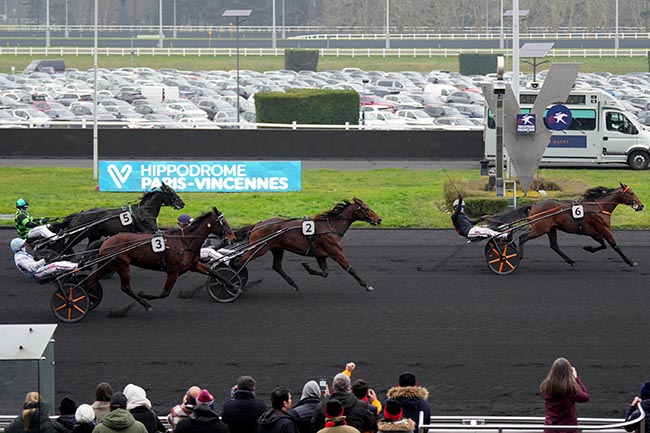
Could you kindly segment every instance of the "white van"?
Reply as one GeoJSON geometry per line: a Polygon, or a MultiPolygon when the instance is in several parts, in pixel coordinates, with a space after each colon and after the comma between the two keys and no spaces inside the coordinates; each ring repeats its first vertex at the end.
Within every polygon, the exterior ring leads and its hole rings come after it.
{"type": "Polygon", "coordinates": [[[446,84],[442,84],[432,83],[426,85],[423,90],[423,93],[431,95],[439,99],[443,102],[446,102],[448,96],[455,92],[459,92],[459,89],[453,86],[446,84]]]}
{"type": "Polygon", "coordinates": [[[137,89],[148,101],[154,102],[163,102],[167,99],[179,99],[179,88],[175,86],[142,86],[137,89]]]}
{"type": "MultiPolygon", "coordinates": [[[[640,124],[632,114],[626,111],[620,103],[612,96],[602,90],[575,90],[571,92],[565,104],[571,110],[573,121],[565,131],[554,131],[542,158],[542,163],[625,163],[635,170],[645,169],[650,162],[650,131],[640,124]]],[[[494,161],[496,157],[496,131],[494,119],[490,118],[484,131],[485,153],[485,160],[494,161]]],[[[529,112],[539,92],[538,90],[527,89],[520,91],[520,111],[524,114],[529,112]]],[[[537,128],[543,128],[544,119],[537,119],[537,128]]]]}

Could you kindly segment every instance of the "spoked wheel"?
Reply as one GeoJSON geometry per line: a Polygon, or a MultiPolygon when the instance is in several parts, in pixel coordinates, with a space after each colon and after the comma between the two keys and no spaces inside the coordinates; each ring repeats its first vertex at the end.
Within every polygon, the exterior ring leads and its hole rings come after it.
{"type": "Polygon", "coordinates": [[[90,303],[89,296],[83,288],[75,283],[67,282],[56,289],[51,298],[51,308],[56,318],[63,322],[71,323],[80,321],[85,317],[90,309],[90,303]]]}
{"type": "Polygon", "coordinates": [[[76,284],[81,284],[88,296],[90,305],[89,306],[89,310],[94,310],[101,302],[103,298],[103,289],[101,284],[98,280],[91,288],[88,286],[90,274],[85,272],[80,272],[72,276],[71,281],[76,284]]]}
{"type": "Polygon", "coordinates": [[[493,238],[493,239],[488,240],[485,250],[485,255],[488,266],[492,272],[502,275],[510,274],[516,270],[520,261],[520,256],[514,242],[510,242],[493,238]]]}
{"type": "Polygon", "coordinates": [[[211,275],[208,278],[206,285],[207,291],[211,298],[220,303],[228,303],[233,301],[241,295],[243,286],[241,276],[236,271],[229,267],[224,265],[217,265],[211,269],[218,274],[221,279],[211,275]],[[229,287],[222,281],[228,281],[233,287],[229,287]]]}

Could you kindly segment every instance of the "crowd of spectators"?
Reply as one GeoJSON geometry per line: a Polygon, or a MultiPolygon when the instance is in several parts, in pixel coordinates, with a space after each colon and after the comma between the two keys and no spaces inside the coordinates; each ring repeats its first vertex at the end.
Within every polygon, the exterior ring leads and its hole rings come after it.
{"type": "MultiPolygon", "coordinates": [[[[399,375],[398,385],[389,389],[383,402],[378,400],[375,392],[364,379],[350,380],[356,367],[355,363],[347,363],[344,371],[334,376],[331,385],[310,380],[303,386],[300,398],[294,398],[290,390],[283,386],[276,387],[270,394],[270,407],[256,396],[256,380],[250,376],[240,376],[231,391],[231,398],[222,403],[221,414],[217,410],[217,405],[210,391],[195,385],[189,387],[178,405],[171,408],[166,416],[168,427],[161,422],[143,388],[130,383],[120,392],[114,392],[109,382],[101,382],[96,386],[94,403],[77,405],[70,397],[63,397],[58,407],[59,417],[49,417],[47,404],[41,400],[38,392],[28,392],[21,412],[5,429],[5,433],[383,433],[395,432],[412,433],[417,432],[420,411],[427,421],[431,416],[428,389],[418,384],[414,372],[405,372],[399,375]]],[[[539,388],[546,410],[545,425],[578,425],[576,403],[588,402],[589,395],[586,387],[569,361],[564,358],[557,358],[539,388]]],[[[650,381],[644,383],[626,411],[626,421],[639,418],[639,408],[646,410],[645,427],[650,427],[650,381]]],[[[624,427],[631,432],[639,429],[638,422],[624,427]]],[[[570,433],[575,430],[549,430],[544,433],[570,433]]]]}

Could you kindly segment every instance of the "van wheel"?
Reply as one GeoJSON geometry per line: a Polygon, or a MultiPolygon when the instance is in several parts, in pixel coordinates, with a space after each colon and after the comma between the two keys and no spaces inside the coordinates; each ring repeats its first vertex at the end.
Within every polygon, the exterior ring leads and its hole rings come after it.
{"type": "Polygon", "coordinates": [[[630,168],[634,170],[642,170],[647,168],[650,162],[650,157],[648,153],[644,151],[637,150],[630,153],[628,157],[627,162],[630,168]]]}

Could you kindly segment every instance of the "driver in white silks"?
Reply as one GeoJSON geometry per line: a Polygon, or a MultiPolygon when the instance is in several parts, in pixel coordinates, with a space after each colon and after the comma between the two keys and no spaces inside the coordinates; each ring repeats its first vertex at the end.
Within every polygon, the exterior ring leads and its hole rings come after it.
{"type": "MultiPolygon", "coordinates": [[[[209,245],[207,239],[206,242],[200,251],[200,259],[203,261],[211,262],[216,260],[220,260],[227,254],[231,252],[230,250],[222,248],[216,249],[209,245]]],[[[193,218],[188,214],[181,214],[177,219],[179,227],[183,230],[189,226],[193,222],[193,218]]],[[[222,262],[227,265],[229,264],[229,261],[222,262]]]]}
{"type": "Polygon", "coordinates": [[[457,199],[453,203],[454,212],[451,216],[452,222],[454,227],[459,234],[469,239],[493,237],[503,238],[507,238],[507,233],[502,233],[486,227],[475,225],[482,220],[481,218],[474,220],[469,219],[464,212],[465,203],[462,196],[459,192],[457,199]]]}
{"type": "Polygon", "coordinates": [[[53,275],[72,271],[77,269],[78,264],[70,261],[58,261],[47,264],[45,259],[36,260],[32,255],[26,252],[25,245],[25,240],[20,238],[15,238],[10,241],[10,246],[14,254],[14,259],[16,267],[24,274],[29,277],[39,281],[53,275]]]}

